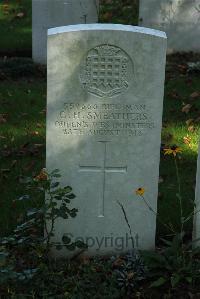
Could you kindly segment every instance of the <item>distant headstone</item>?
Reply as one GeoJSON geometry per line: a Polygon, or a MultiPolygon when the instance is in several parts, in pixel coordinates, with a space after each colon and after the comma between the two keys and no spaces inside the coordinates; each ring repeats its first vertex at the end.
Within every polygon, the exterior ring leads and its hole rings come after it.
{"type": "Polygon", "coordinates": [[[47,40],[47,30],[54,27],[77,24],[92,23],[98,23],[98,16],[99,0],[32,0],[32,56],[34,61],[38,63],[46,64],[47,40]]]}
{"type": "Polygon", "coordinates": [[[55,240],[59,241],[64,233],[70,233],[73,240],[80,239],[89,245],[88,254],[105,254],[111,252],[125,252],[133,246],[145,249],[154,248],[156,224],[156,215],[148,209],[143,200],[135,194],[134,190],[140,187],[144,187],[146,191],[144,196],[149,205],[156,211],[157,207],[157,198],[162,112],[163,94],[166,48],[166,35],[162,32],[149,29],[123,25],[105,24],[92,24],[88,25],[67,26],[48,30],[48,56],[47,71],[48,77],[47,132],[47,169],[52,170],[56,168],[60,169],[63,176],[63,183],[71,185],[77,197],[73,202],[73,206],[77,207],[79,211],[77,217],[66,221],[57,221],[55,229],[55,240]],[[130,238],[129,231],[124,215],[119,203],[123,205],[125,211],[132,230],[133,239],[130,238]]]}
{"type": "MultiPolygon", "coordinates": [[[[200,238],[200,144],[199,142],[199,147],[197,163],[196,183],[195,196],[195,205],[196,205],[194,210],[195,216],[194,214],[193,229],[193,239],[195,240],[200,238]]],[[[196,244],[196,245],[200,245],[200,239],[196,244]]]]}
{"type": "Polygon", "coordinates": [[[139,25],[141,26],[148,27],[165,31],[167,35],[168,41],[168,53],[177,52],[187,52],[189,51],[200,52],[200,0],[140,0],[139,17],[139,25]]]}

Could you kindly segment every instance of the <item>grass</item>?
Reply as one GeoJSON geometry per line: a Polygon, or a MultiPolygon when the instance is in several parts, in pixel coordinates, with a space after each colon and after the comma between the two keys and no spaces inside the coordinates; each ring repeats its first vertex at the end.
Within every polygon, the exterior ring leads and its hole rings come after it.
{"type": "MultiPolygon", "coordinates": [[[[191,75],[186,72],[184,73],[177,71],[181,56],[177,56],[177,62],[173,64],[170,64],[171,57],[168,58],[168,66],[170,70],[166,75],[164,104],[163,119],[162,141],[163,145],[171,145],[175,144],[179,146],[184,150],[178,162],[181,179],[184,213],[186,216],[193,208],[193,204],[195,187],[196,171],[196,166],[199,132],[199,122],[198,118],[200,114],[199,95],[195,98],[190,96],[195,92],[199,92],[200,80],[199,76],[195,74],[191,75]],[[192,105],[190,109],[187,113],[181,111],[188,104],[192,105]],[[189,126],[187,123],[188,120],[192,120],[189,126]],[[185,143],[188,139],[189,144],[185,143]]],[[[179,204],[175,194],[178,192],[174,162],[171,156],[169,157],[161,155],[160,172],[160,176],[162,183],[159,184],[159,192],[158,207],[161,217],[166,222],[172,222],[173,226],[178,229],[180,225],[179,220],[179,204]]],[[[186,227],[188,234],[192,229],[192,220],[186,227]]],[[[159,234],[166,233],[164,228],[158,227],[159,234]]],[[[187,60],[183,59],[182,63],[184,64],[187,60]]],[[[191,54],[190,61],[192,58],[191,54]]]]}
{"type": "Polygon", "coordinates": [[[0,23],[1,41],[0,56],[8,56],[12,55],[19,56],[31,56],[32,39],[31,18],[31,0],[0,0],[0,23]]]}
{"type": "Polygon", "coordinates": [[[1,127],[0,142],[1,153],[0,158],[0,178],[1,190],[0,203],[1,209],[0,224],[1,230],[0,234],[2,235],[9,231],[19,220],[24,207],[16,204],[15,201],[16,197],[24,194],[23,185],[20,183],[22,176],[33,175],[45,165],[45,119],[46,97],[45,83],[44,80],[38,80],[31,78],[29,80],[7,81],[0,82],[0,125],[1,127]]]}

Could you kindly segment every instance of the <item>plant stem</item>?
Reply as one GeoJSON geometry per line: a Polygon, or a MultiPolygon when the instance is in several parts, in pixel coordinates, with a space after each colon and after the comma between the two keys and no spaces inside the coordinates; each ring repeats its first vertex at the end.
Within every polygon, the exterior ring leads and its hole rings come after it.
{"type": "Polygon", "coordinates": [[[152,211],[155,215],[156,216],[157,216],[158,221],[163,225],[169,229],[174,233],[174,230],[160,219],[160,217],[159,213],[154,211],[147,201],[145,199],[143,195],[141,195],[142,198],[144,202],[151,212],[152,211]]]}
{"type": "Polygon", "coordinates": [[[178,195],[180,210],[180,214],[181,220],[180,218],[181,230],[181,246],[182,250],[181,253],[183,258],[183,262],[185,266],[185,253],[183,241],[183,227],[184,223],[183,216],[183,207],[181,193],[181,185],[179,171],[177,161],[175,156],[174,155],[174,160],[175,164],[176,172],[178,187],[178,195]]]}
{"type": "MultiPolygon", "coordinates": [[[[51,220],[51,227],[49,232],[46,225],[46,219],[44,219],[45,223],[45,230],[47,234],[46,239],[47,241],[46,246],[46,250],[48,253],[50,246],[50,241],[51,235],[54,229],[54,226],[56,217],[52,217],[51,220]]],[[[50,196],[49,202],[50,200],[50,207],[53,201],[53,195],[52,197],[50,186],[47,191],[49,196],[50,196]]]]}
{"type": "Polygon", "coordinates": [[[183,234],[183,207],[182,202],[181,191],[181,187],[180,178],[179,171],[177,163],[176,157],[174,157],[175,166],[176,170],[177,181],[178,185],[178,195],[180,210],[181,217],[180,221],[181,225],[181,237],[183,234]]]}
{"type": "MultiPolygon", "coordinates": [[[[124,208],[122,204],[118,201],[117,202],[118,204],[121,208],[124,215],[124,218],[126,222],[129,229],[130,236],[131,236],[133,242],[133,239],[131,227],[128,220],[125,209],[124,208]]],[[[133,244],[133,248],[134,250],[134,246],[133,244]]]]}

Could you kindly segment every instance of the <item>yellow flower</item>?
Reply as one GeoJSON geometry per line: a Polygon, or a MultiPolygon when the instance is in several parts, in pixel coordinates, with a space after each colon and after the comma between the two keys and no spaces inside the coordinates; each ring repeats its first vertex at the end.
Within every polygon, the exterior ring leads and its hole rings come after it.
{"type": "Polygon", "coordinates": [[[38,174],[35,178],[35,180],[40,181],[44,181],[48,179],[48,175],[45,169],[42,169],[39,174],[39,176],[38,174]]]}
{"type": "Polygon", "coordinates": [[[177,154],[182,152],[182,149],[180,147],[176,146],[171,146],[173,147],[165,148],[164,151],[164,155],[168,155],[173,154],[174,156],[174,158],[177,154]]]}
{"type": "Polygon", "coordinates": [[[136,195],[143,196],[144,192],[145,194],[145,189],[140,187],[141,188],[136,189],[135,191],[136,195]]]}

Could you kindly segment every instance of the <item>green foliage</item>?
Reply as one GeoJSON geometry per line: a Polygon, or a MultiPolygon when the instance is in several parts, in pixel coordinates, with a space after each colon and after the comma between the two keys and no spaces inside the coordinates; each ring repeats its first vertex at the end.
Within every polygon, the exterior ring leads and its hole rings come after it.
{"type": "MultiPolygon", "coordinates": [[[[74,208],[70,208],[70,203],[75,197],[70,186],[61,187],[60,182],[56,179],[60,177],[59,170],[56,169],[49,174],[44,170],[42,170],[39,175],[34,178],[28,177],[24,177],[22,180],[25,186],[24,188],[27,192],[34,189],[35,193],[35,198],[36,202],[38,193],[46,194],[46,200],[43,205],[36,208],[27,209],[23,216],[22,222],[16,227],[11,235],[0,239],[0,246],[1,250],[0,259],[0,282],[3,284],[7,284],[11,279],[15,281],[21,280],[26,281],[32,279],[35,274],[41,271],[41,267],[43,267],[48,259],[49,253],[51,248],[56,246],[57,249],[65,248],[69,250],[73,250],[77,248],[86,248],[86,245],[79,241],[79,242],[72,243],[68,237],[67,241],[64,235],[61,242],[56,243],[51,240],[54,235],[55,222],[59,218],[67,219],[70,217],[76,217],[78,210],[74,208]],[[43,228],[45,228],[45,233],[43,233],[43,228]]],[[[16,201],[29,201],[31,197],[28,193],[16,199],[16,201]]]]}
{"type": "Polygon", "coordinates": [[[146,268],[139,252],[138,251],[133,249],[132,251],[121,257],[117,259],[114,256],[114,264],[118,264],[115,270],[117,278],[117,281],[118,285],[125,294],[132,294],[139,286],[141,281],[144,281],[146,277],[146,268]]]}
{"type": "Polygon", "coordinates": [[[109,258],[94,257],[94,258],[90,260],[86,260],[85,264],[81,264],[78,268],[78,271],[74,275],[74,276],[70,278],[68,286],[73,286],[70,293],[69,298],[80,299],[90,298],[99,299],[103,298],[108,299],[121,299],[120,291],[118,287],[116,278],[116,274],[113,270],[113,261],[109,258]],[[74,279],[76,282],[75,284],[73,283],[74,279]]]}
{"type": "MultiPolygon", "coordinates": [[[[149,268],[149,276],[151,280],[150,288],[160,288],[164,286],[170,290],[183,286],[197,285],[200,281],[200,259],[199,261],[200,253],[200,248],[193,249],[193,242],[185,242],[184,238],[185,234],[184,229],[184,225],[193,218],[194,212],[194,204],[192,201],[193,211],[185,215],[184,216],[183,209],[183,205],[182,186],[180,178],[179,166],[177,160],[179,158],[179,154],[183,151],[179,147],[175,146],[169,146],[164,149],[166,155],[170,155],[173,157],[175,168],[175,174],[177,185],[176,184],[177,192],[175,195],[175,197],[178,203],[178,209],[179,213],[178,217],[179,225],[178,232],[172,228],[174,235],[172,240],[160,239],[164,244],[164,248],[163,246],[162,249],[152,252],[143,252],[143,257],[146,263],[149,268]]],[[[158,221],[161,215],[157,214],[158,221]]]]}
{"type": "Polygon", "coordinates": [[[137,25],[138,23],[139,5],[139,1],[137,0],[100,0],[100,13],[99,18],[101,23],[117,23],[129,25],[137,25]]]}
{"type": "Polygon", "coordinates": [[[142,255],[149,269],[148,275],[151,281],[150,288],[159,288],[162,286],[168,287],[173,289],[179,287],[183,285],[197,285],[200,281],[200,262],[199,258],[200,254],[200,248],[193,249],[193,242],[188,243],[187,245],[183,243],[183,239],[184,235],[176,234],[171,241],[163,239],[162,240],[165,245],[162,249],[153,252],[147,251],[142,252],[142,255]]]}

